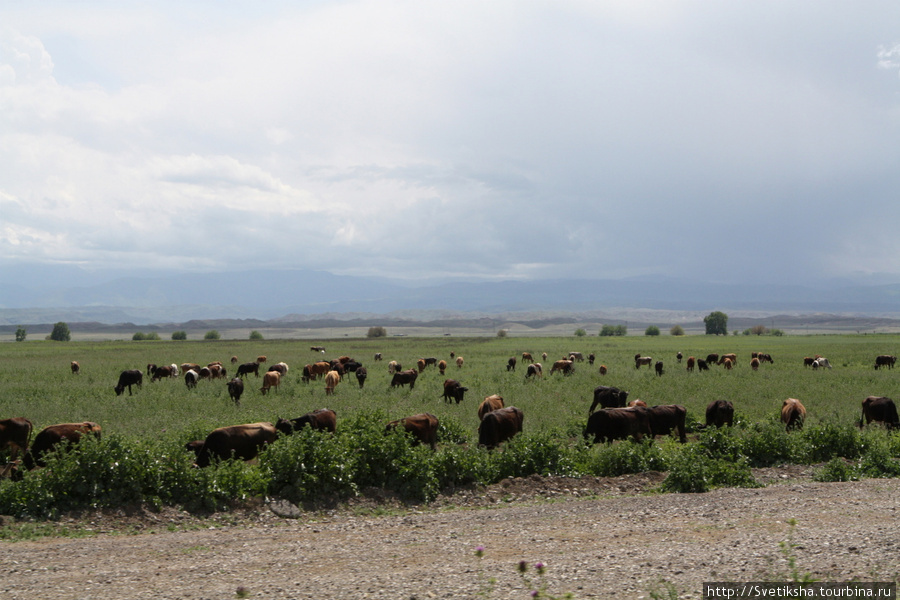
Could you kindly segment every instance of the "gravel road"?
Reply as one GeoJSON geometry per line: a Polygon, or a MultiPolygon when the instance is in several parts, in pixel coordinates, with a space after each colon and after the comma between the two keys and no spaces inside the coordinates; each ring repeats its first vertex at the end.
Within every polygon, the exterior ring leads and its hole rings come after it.
{"type": "Polygon", "coordinates": [[[845,483],[814,483],[807,474],[770,472],[761,475],[773,482],[760,489],[722,489],[703,494],[646,494],[662,477],[656,474],[610,479],[531,478],[505,481],[486,490],[460,492],[426,507],[386,510],[364,504],[333,511],[300,513],[297,519],[279,517],[295,507],[281,505],[201,520],[176,510],[82,516],[68,525],[101,531],[87,538],[49,538],[0,544],[0,559],[4,572],[0,597],[9,600],[233,599],[242,597],[272,599],[373,598],[419,600],[430,598],[530,598],[531,588],[515,569],[520,561],[527,561],[533,585],[546,584],[547,594],[572,593],[575,598],[698,598],[703,581],[782,581],[805,574],[824,581],[896,581],[900,575],[900,480],[869,480],[845,483]],[[543,579],[532,566],[540,561],[547,566],[543,579]],[[484,558],[474,556],[478,546],[484,547],[484,558]]]}

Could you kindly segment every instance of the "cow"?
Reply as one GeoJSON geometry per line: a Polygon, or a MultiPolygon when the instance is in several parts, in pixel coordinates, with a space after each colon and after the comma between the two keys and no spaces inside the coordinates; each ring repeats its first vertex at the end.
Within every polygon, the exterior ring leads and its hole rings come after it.
{"type": "Polygon", "coordinates": [[[863,428],[863,419],[867,425],[874,421],[882,423],[889,429],[895,429],[900,428],[900,419],[895,404],[892,399],[886,397],[868,396],[862,403],[862,414],[858,427],[863,428]]]}
{"type": "Polygon", "coordinates": [[[593,366],[596,359],[595,355],[594,353],[590,353],[588,357],[588,361],[590,366],[593,366]]]}
{"type": "Polygon", "coordinates": [[[227,377],[227,371],[221,363],[217,363],[207,367],[210,372],[210,379],[223,379],[227,377]]]}
{"type": "Polygon", "coordinates": [[[604,442],[611,442],[616,439],[625,439],[630,436],[637,441],[641,441],[645,435],[652,437],[653,433],[650,424],[650,413],[648,408],[639,407],[631,408],[606,408],[593,413],[589,416],[587,424],[583,432],[583,438],[588,439],[593,435],[593,443],[604,442]]]}
{"type": "Polygon", "coordinates": [[[648,356],[644,356],[636,355],[635,358],[635,368],[638,369],[642,366],[646,365],[649,369],[652,365],[653,361],[652,357],[648,356]]]}
{"type": "Polygon", "coordinates": [[[389,362],[388,369],[388,373],[392,375],[402,370],[402,365],[398,362],[393,360],[389,362]]]}
{"type": "Polygon", "coordinates": [[[477,413],[480,421],[482,420],[486,414],[504,407],[504,402],[502,397],[497,394],[493,394],[493,395],[486,397],[479,406],[477,413]]]}
{"type": "Polygon", "coordinates": [[[176,376],[170,365],[168,366],[164,365],[156,367],[152,372],[152,375],[150,381],[153,382],[159,380],[163,378],[172,378],[176,376]]]}
{"type": "Polygon", "coordinates": [[[259,377],[259,363],[255,362],[247,362],[249,363],[244,363],[238,366],[236,376],[243,378],[244,375],[248,375],[252,373],[257,377],[259,377]]]}
{"type": "Polygon", "coordinates": [[[238,357],[236,356],[232,356],[230,359],[231,364],[236,364],[238,361],[238,357]]]}
{"type": "Polygon", "coordinates": [[[361,366],[356,369],[354,373],[359,385],[359,388],[363,388],[367,377],[367,368],[361,366]]]}
{"type": "Polygon", "coordinates": [[[184,378],[186,386],[189,389],[195,388],[199,380],[199,376],[198,372],[192,369],[188,369],[184,374],[184,378]]]}
{"type": "Polygon", "coordinates": [[[309,351],[324,353],[326,350],[324,346],[311,346],[309,351]]]}
{"type": "Polygon", "coordinates": [[[335,388],[341,380],[341,377],[338,371],[334,370],[328,372],[325,376],[325,395],[333,395],[335,388]]]}
{"type": "Polygon", "coordinates": [[[771,355],[767,353],[759,353],[758,356],[760,363],[769,362],[767,363],[775,364],[771,355]]]}
{"type": "Polygon", "coordinates": [[[212,379],[212,370],[208,367],[202,367],[197,371],[199,379],[212,379]]]}
{"type": "Polygon", "coordinates": [[[729,401],[725,400],[715,400],[710,402],[707,406],[705,415],[706,419],[706,427],[714,426],[719,427],[726,425],[733,426],[734,410],[733,404],[729,401]]]}
{"type": "Polygon", "coordinates": [[[182,363],[180,366],[181,372],[186,372],[189,370],[193,370],[199,372],[201,365],[193,363],[182,363]]]}
{"type": "Polygon", "coordinates": [[[662,376],[664,373],[664,366],[663,361],[656,361],[655,366],[655,371],[658,376],[662,376]]]}
{"type": "Polygon", "coordinates": [[[816,358],[807,356],[808,357],[804,357],[803,361],[804,367],[811,367],[813,364],[816,358]]]}
{"type": "Polygon", "coordinates": [[[362,364],[355,360],[351,360],[346,362],[343,366],[346,373],[351,372],[355,373],[359,368],[362,368],[362,364]]]}
{"type": "Polygon", "coordinates": [[[890,369],[893,368],[896,361],[896,356],[886,355],[880,355],[876,357],[874,367],[877,371],[880,367],[886,366],[890,369]]]}
{"type": "Polygon", "coordinates": [[[548,357],[548,354],[545,352],[543,352],[542,355],[542,361],[546,362],[548,357]]]}
{"type": "Polygon", "coordinates": [[[259,422],[249,424],[237,425],[218,428],[209,433],[197,453],[197,466],[202,468],[208,466],[215,460],[240,459],[246,461],[256,458],[260,450],[277,439],[278,431],[270,422],[259,422]]]}
{"type": "Polygon", "coordinates": [[[404,371],[401,371],[394,374],[390,384],[391,388],[405,385],[409,385],[411,391],[413,389],[418,375],[417,371],[413,369],[404,371]]]}
{"type": "Polygon", "coordinates": [[[280,362],[270,366],[267,370],[269,372],[278,371],[280,375],[284,376],[288,373],[289,369],[288,365],[284,362],[280,362]]]}
{"type": "Polygon", "coordinates": [[[760,359],[757,357],[755,357],[751,359],[750,364],[752,370],[757,372],[760,366],[760,359]]]}
{"type": "Polygon", "coordinates": [[[439,375],[444,375],[447,367],[447,362],[443,359],[438,362],[439,375]]]}
{"type": "Polygon", "coordinates": [[[238,377],[233,377],[227,384],[227,388],[230,398],[234,401],[236,405],[240,405],[240,399],[244,390],[244,384],[242,379],[238,377]]]}
{"type": "Polygon", "coordinates": [[[458,356],[455,360],[456,364],[458,368],[462,368],[464,363],[464,359],[462,356],[458,356]]]}
{"type": "Polygon", "coordinates": [[[333,434],[336,430],[336,414],[334,410],[323,408],[305,414],[300,417],[288,420],[284,419],[278,419],[275,426],[277,430],[286,435],[290,435],[306,426],[316,430],[328,431],[333,434]]]}
{"type": "Polygon", "coordinates": [[[36,435],[33,443],[24,455],[23,464],[29,470],[46,465],[43,458],[46,453],[50,452],[66,439],[70,446],[78,444],[84,435],[94,435],[98,440],[101,436],[101,427],[95,422],[82,422],[80,423],[67,423],[48,426],[36,435]]]}
{"type": "Polygon", "coordinates": [[[593,400],[588,414],[592,414],[598,405],[602,408],[611,408],[626,407],[628,392],[612,386],[597,386],[593,392],[593,400]]]}
{"type": "Polygon", "coordinates": [[[528,361],[526,362],[532,363],[534,362],[533,355],[529,352],[523,352],[522,354],[522,358],[523,362],[528,361]]]}
{"type": "Polygon", "coordinates": [[[267,362],[267,356],[263,355],[256,357],[256,362],[259,363],[263,363],[267,362]]]}
{"type": "Polygon", "coordinates": [[[646,402],[640,399],[635,399],[633,400],[628,402],[627,407],[628,408],[638,407],[642,407],[647,408],[648,406],[646,402]]]}
{"type": "Polygon", "coordinates": [[[382,361],[383,359],[383,354],[380,352],[378,352],[374,354],[374,361],[382,361]]]}
{"type": "Polygon", "coordinates": [[[683,353],[680,351],[678,351],[676,355],[676,360],[679,365],[682,362],[683,358],[683,353]]]}
{"type": "Polygon", "coordinates": [[[70,365],[71,373],[76,375],[80,373],[80,364],[76,361],[71,361],[70,365]]]}
{"type": "Polygon", "coordinates": [[[551,368],[550,375],[558,371],[564,375],[568,375],[574,372],[574,362],[570,360],[565,359],[561,359],[554,362],[553,366],[551,368]]]}
{"type": "Polygon", "coordinates": [[[468,388],[463,386],[457,381],[453,379],[446,379],[443,383],[443,392],[442,396],[445,402],[452,402],[454,399],[458,405],[464,398],[464,395],[468,388]]]}
{"type": "Polygon", "coordinates": [[[132,385],[136,385],[140,388],[142,387],[143,373],[139,370],[125,370],[120,373],[117,385],[113,387],[116,394],[119,397],[123,392],[127,386],[130,397],[132,394],[132,385]]]}
{"type": "Polygon", "coordinates": [[[512,438],[518,433],[522,431],[523,413],[518,407],[509,406],[486,413],[483,417],[478,427],[479,445],[491,449],[495,448],[501,443],[512,438]]]}
{"type": "Polygon", "coordinates": [[[830,363],[827,358],[823,357],[818,357],[813,361],[812,366],[813,370],[820,368],[826,368],[831,369],[832,367],[830,363]]]}
{"type": "Polygon", "coordinates": [[[723,364],[725,369],[730,371],[733,367],[733,361],[729,358],[726,357],[721,360],[721,364],[723,364]]]}
{"type": "Polygon", "coordinates": [[[709,354],[708,354],[705,360],[708,365],[713,364],[717,364],[719,359],[719,354],[715,353],[711,353],[709,354]]]}
{"type": "Polygon", "coordinates": [[[530,377],[535,377],[542,378],[542,368],[541,363],[532,363],[527,366],[525,378],[526,380],[530,377]]]}
{"type": "MultiPolygon", "coordinates": [[[[736,353],[730,353],[721,355],[717,364],[721,365],[725,364],[725,360],[731,360],[733,366],[737,364],[736,353]]],[[[726,367],[727,369],[727,364],[726,367]]]]}
{"type": "Polygon", "coordinates": [[[602,375],[606,375],[608,372],[608,367],[605,365],[601,364],[599,367],[599,374],[602,375]]]}
{"type": "Polygon", "coordinates": [[[687,443],[685,427],[686,409],[684,406],[672,404],[674,405],[662,405],[654,406],[649,408],[651,432],[654,437],[660,435],[667,435],[673,430],[677,430],[680,443],[687,443]]]}
{"type": "Polygon", "coordinates": [[[706,360],[702,359],[697,359],[697,364],[698,372],[703,371],[708,371],[709,369],[708,363],[706,360]]]}
{"type": "Polygon", "coordinates": [[[433,415],[429,413],[423,413],[392,421],[386,425],[386,432],[390,432],[396,428],[401,427],[408,433],[412,435],[414,444],[428,444],[432,449],[436,449],[437,434],[439,423],[438,419],[433,415]]]}
{"type": "Polygon", "coordinates": [[[280,383],[281,375],[276,371],[272,371],[270,372],[266,372],[263,377],[262,387],[259,389],[264,396],[271,388],[275,388],[276,393],[280,383]]]}
{"type": "Polygon", "coordinates": [[[506,368],[509,373],[511,371],[514,372],[516,367],[517,361],[516,357],[510,357],[507,362],[506,368]]]}
{"type": "Polygon", "coordinates": [[[696,360],[694,356],[689,356],[686,363],[686,370],[689,372],[693,372],[694,368],[695,368],[696,360]]]}
{"type": "Polygon", "coordinates": [[[781,421],[786,425],[786,431],[790,431],[794,429],[801,430],[806,416],[806,410],[802,403],[798,400],[793,398],[789,398],[783,401],[781,412],[781,421]]]}
{"type": "Polygon", "coordinates": [[[418,359],[416,363],[419,373],[422,373],[426,367],[427,366],[425,360],[420,358],[421,359],[418,359]]]}
{"type": "Polygon", "coordinates": [[[33,428],[31,421],[22,417],[0,420],[0,450],[10,449],[10,462],[15,461],[19,453],[23,453],[27,450],[29,441],[33,428]]]}
{"type": "Polygon", "coordinates": [[[569,352],[566,359],[578,362],[583,362],[584,358],[583,353],[579,352],[569,352]]]}

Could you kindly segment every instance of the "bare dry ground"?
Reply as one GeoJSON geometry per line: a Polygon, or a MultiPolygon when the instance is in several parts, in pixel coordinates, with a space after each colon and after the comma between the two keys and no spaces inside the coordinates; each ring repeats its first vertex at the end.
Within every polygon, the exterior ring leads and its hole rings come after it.
{"type": "Polygon", "coordinates": [[[703,581],[784,581],[808,576],[823,581],[896,581],[900,575],[900,480],[871,480],[843,483],[813,483],[809,467],[755,470],[756,478],[768,486],[757,489],[722,489],[703,494],[648,494],[663,478],[658,472],[614,478],[513,478],[486,489],[458,491],[425,507],[406,507],[371,495],[335,510],[303,511],[282,502],[201,518],[170,508],[156,513],[142,508],[64,518],[59,527],[92,528],[97,534],[86,538],[55,537],[0,544],[5,576],[0,583],[0,597],[11,600],[40,598],[106,600],[263,598],[267,599],[350,598],[420,599],[433,598],[530,598],[531,590],[545,584],[547,595],[570,593],[576,598],[699,598],[703,581]],[[527,582],[515,569],[521,560],[530,565],[527,582]],[[532,568],[538,561],[547,564],[543,579],[532,568]],[[474,556],[478,546],[484,547],[484,558],[474,556]]]}

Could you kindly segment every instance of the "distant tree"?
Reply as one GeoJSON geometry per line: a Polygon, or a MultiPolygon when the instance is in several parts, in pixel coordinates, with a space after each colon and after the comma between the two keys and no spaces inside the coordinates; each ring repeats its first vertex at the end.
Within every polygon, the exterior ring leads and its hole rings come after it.
{"type": "Polygon", "coordinates": [[[750,328],[750,332],[755,335],[760,336],[767,333],[768,329],[763,325],[756,325],[750,328]]]}
{"type": "Polygon", "coordinates": [[[497,332],[497,337],[502,338],[504,338],[508,336],[508,330],[506,329],[499,329],[497,332]]]}
{"type": "Polygon", "coordinates": [[[70,341],[71,335],[68,325],[64,322],[60,321],[55,324],[53,329],[49,337],[50,340],[57,341],[70,341]]]}
{"type": "Polygon", "coordinates": [[[27,334],[25,327],[19,326],[16,331],[15,336],[15,341],[20,342],[25,341],[27,334]]]}
{"type": "Polygon", "coordinates": [[[603,325],[600,331],[599,336],[625,336],[627,333],[627,327],[624,325],[603,325]]]}
{"type": "Polygon", "coordinates": [[[387,335],[387,329],[381,326],[376,327],[371,327],[368,329],[367,336],[369,338],[373,338],[386,337],[387,335]]]}
{"type": "Polygon", "coordinates": [[[770,330],[769,331],[769,335],[780,337],[784,335],[784,331],[779,329],[772,329],[770,330]]]}
{"type": "Polygon", "coordinates": [[[264,338],[262,334],[258,331],[254,330],[249,335],[249,339],[252,340],[263,340],[264,338]]]}
{"type": "Polygon", "coordinates": [[[150,332],[145,335],[145,340],[152,341],[156,341],[160,340],[160,335],[156,332],[150,332]]]}
{"type": "Polygon", "coordinates": [[[186,340],[187,338],[187,333],[184,331],[176,331],[171,334],[171,339],[177,341],[182,340],[186,340]]]}
{"type": "Polygon", "coordinates": [[[140,332],[137,332],[133,334],[132,339],[134,341],[142,341],[146,339],[146,337],[144,333],[140,332]]]}
{"type": "Polygon", "coordinates": [[[670,330],[670,335],[675,336],[684,336],[685,332],[682,326],[678,325],[674,325],[670,330]]]}
{"type": "Polygon", "coordinates": [[[211,331],[207,331],[204,335],[204,339],[207,340],[219,340],[221,336],[220,337],[220,333],[216,330],[209,330],[211,331]]]}
{"type": "Polygon", "coordinates": [[[713,334],[718,335],[727,335],[727,326],[728,316],[724,313],[720,311],[715,311],[704,317],[704,322],[706,329],[706,334],[709,335],[713,334]]]}
{"type": "Polygon", "coordinates": [[[651,325],[646,328],[645,332],[645,336],[658,336],[660,335],[660,331],[659,327],[654,325],[651,325]]]}
{"type": "Polygon", "coordinates": [[[586,331],[582,328],[579,328],[575,330],[574,335],[577,337],[583,337],[587,335],[586,331]]]}

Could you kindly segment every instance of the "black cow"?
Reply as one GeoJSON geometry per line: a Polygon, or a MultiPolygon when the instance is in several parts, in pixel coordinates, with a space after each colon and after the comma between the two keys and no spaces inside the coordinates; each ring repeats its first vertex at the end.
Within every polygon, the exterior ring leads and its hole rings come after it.
{"type": "Polygon", "coordinates": [[[697,359],[697,365],[698,371],[708,371],[709,369],[708,363],[706,360],[702,359],[697,359]]]}
{"type": "Polygon", "coordinates": [[[259,377],[259,363],[255,362],[250,362],[239,365],[236,375],[241,378],[245,375],[252,373],[257,377],[259,377]]]}
{"type": "Polygon", "coordinates": [[[530,377],[542,377],[542,367],[540,363],[532,363],[527,366],[525,378],[527,379],[530,377]]]}
{"type": "Polygon", "coordinates": [[[679,405],[657,405],[649,408],[651,433],[654,437],[660,435],[668,435],[673,429],[677,431],[680,443],[686,443],[686,433],[685,429],[686,411],[686,407],[679,405]]]}
{"type": "Polygon", "coordinates": [[[874,369],[878,369],[881,367],[886,366],[890,369],[893,368],[896,361],[896,356],[886,355],[880,355],[876,357],[874,369]]]}
{"type": "Polygon", "coordinates": [[[139,370],[125,370],[120,373],[119,379],[117,384],[114,388],[117,396],[121,395],[126,387],[128,388],[129,395],[132,395],[132,385],[136,385],[140,388],[142,385],[143,373],[139,370]]]}
{"type": "Polygon", "coordinates": [[[336,412],[330,409],[323,408],[307,413],[300,417],[288,420],[279,418],[276,424],[276,429],[282,433],[288,435],[306,426],[316,430],[322,430],[334,433],[336,429],[336,412]]]}
{"type": "Polygon", "coordinates": [[[612,386],[599,386],[594,389],[593,396],[593,401],[588,414],[592,414],[598,405],[602,408],[611,408],[626,407],[628,392],[612,386]]]}
{"type": "Polygon", "coordinates": [[[227,383],[227,387],[230,398],[238,405],[240,405],[240,399],[244,390],[244,383],[242,379],[238,377],[234,377],[227,383]]]}
{"type": "Polygon", "coordinates": [[[359,384],[359,388],[363,388],[367,377],[367,369],[362,366],[358,366],[355,371],[355,376],[359,384]]]}
{"type": "Polygon", "coordinates": [[[605,408],[591,414],[583,433],[585,439],[593,436],[593,442],[611,442],[616,439],[625,439],[631,436],[637,441],[641,441],[644,435],[653,436],[650,421],[650,412],[648,408],[642,407],[633,407],[631,408],[605,408]]]}
{"type": "Polygon", "coordinates": [[[863,419],[866,425],[874,421],[884,423],[888,429],[900,428],[900,419],[898,415],[897,409],[892,399],[885,397],[868,396],[862,403],[862,416],[859,423],[860,428],[863,426],[863,419]]]}
{"type": "Polygon", "coordinates": [[[464,398],[464,395],[468,388],[461,385],[458,381],[451,379],[446,379],[443,384],[443,397],[445,402],[450,402],[454,399],[458,405],[464,398]]]}
{"type": "Polygon", "coordinates": [[[522,431],[523,415],[522,411],[516,407],[510,406],[491,411],[485,414],[478,428],[479,444],[490,449],[494,448],[504,441],[510,439],[522,431]]]}
{"type": "Polygon", "coordinates": [[[10,461],[15,460],[19,453],[23,453],[26,451],[33,427],[32,422],[25,418],[20,417],[0,420],[0,450],[10,448],[10,461]]]}
{"type": "Polygon", "coordinates": [[[411,391],[413,389],[418,375],[418,372],[414,369],[407,370],[395,373],[391,381],[390,387],[394,387],[406,385],[409,385],[411,391]]]}
{"type": "Polygon", "coordinates": [[[719,354],[717,353],[709,353],[705,360],[707,364],[717,364],[719,360],[719,354]]]}
{"type": "Polygon", "coordinates": [[[655,371],[658,376],[662,376],[664,373],[664,366],[663,361],[656,361],[655,366],[655,371]]]}
{"type": "Polygon", "coordinates": [[[507,371],[511,371],[514,372],[517,364],[517,360],[516,357],[510,357],[507,362],[507,371]]]}
{"type": "Polygon", "coordinates": [[[706,427],[710,426],[721,427],[725,425],[733,426],[734,408],[732,402],[725,400],[714,400],[707,405],[706,412],[706,427]]]}

